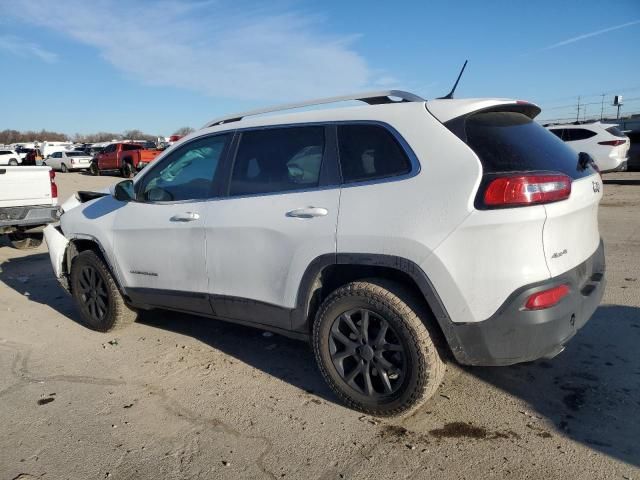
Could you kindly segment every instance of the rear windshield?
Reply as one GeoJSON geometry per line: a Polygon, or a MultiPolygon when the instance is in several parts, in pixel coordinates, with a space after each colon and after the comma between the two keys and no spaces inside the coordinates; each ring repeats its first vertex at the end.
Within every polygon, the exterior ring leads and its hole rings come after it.
{"type": "Polygon", "coordinates": [[[541,171],[561,172],[575,179],[591,175],[595,172],[590,166],[583,170],[578,164],[578,154],[556,136],[524,114],[515,112],[484,112],[471,115],[466,119],[465,130],[467,143],[480,158],[485,174],[510,172],[541,171]]]}
{"type": "Polygon", "coordinates": [[[86,156],[86,153],[78,151],[73,151],[69,152],[66,152],[66,156],[69,157],[79,157],[86,156]]]}
{"type": "Polygon", "coordinates": [[[608,128],[606,128],[606,131],[611,134],[617,137],[620,137],[625,138],[626,136],[618,127],[614,126],[608,128]]]}

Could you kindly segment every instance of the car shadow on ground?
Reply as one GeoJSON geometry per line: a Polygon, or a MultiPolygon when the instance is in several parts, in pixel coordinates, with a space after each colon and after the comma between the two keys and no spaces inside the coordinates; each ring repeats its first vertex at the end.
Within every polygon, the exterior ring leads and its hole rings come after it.
{"type": "MultiPolygon", "coordinates": [[[[640,423],[637,418],[640,407],[640,357],[637,353],[637,346],[640,341],[640,308],[615,305],[601,305],[587,325],[568,343],[566,350],[555,358],[507,367],[479,368],[465,368],[468,373],[527,402],[533,411],[554,423],[559,433],[605,454],[640,467],[640,423]]],[[[530,428],[536,428],[533,421],[530,428]]]]}
{"type": "Polygon", "coordinates": [[[331,403],[338,403],[336,398],[325,383],[315,365],[315,360],[310,345],[306,342],[292,339],[258,329],[212,319],[184,314],[158,310],[142,312],[138,322],[150,326],[192,337],[219,351],[231,356],[263,372],[286,382],[300,389],[318,396],[331,403]]]}
{"type": "Polygon", "coordinates": [[[606,186],[607,184],[624,185],[640,185],[640,179],[603,179],[603,182],[606,186]]]}
{"type": "MultiPolygon", "coordinates": [[[[564,352],[555,358],[507,367],[482,367],[464,368],[465,373],[527,402],[529,413],[552,421],[560,434],[602,453],[640,467],[640,449],[636,440],[640,437],[640,424],[637,413],[640,409],[640,357],[637,353],[637,346],[640,341],[640,308],[615,305],[603,305],[569,344],[564,352]]],[[[269,334],[257,329],[185,314],[154,310],[142,314],[138,322],[144,325],[189,336],[261,371],[333,403],[339,403],[316,369],[313,354],[307,343],[269,334]]],[[[37,253],[12,259],[0,264],[0,282],[35,301],[54,309],[69,319],[79,323],[79,316],[70,297],[59,285],[51,272],[47,253],[37,253]]],[[[474,411],[474,405],[469,405],[469,411],[474,411]]],[[[536,428],[533,421],[530,428],[536,428]]]]}
{"type": "MultiPolygon", "coordinates": [[[[253,367],[289,383],[309,393],[313,393],[331,403],[337,402],[316,368],[313,354],[308,343],[265,332],[261,330],[198,316],[160,310],[153,310],[141,313],[138,323],[192,337],[253,367]]],[[[10,259],[0,265],[0,287],[4,284],[33,301],[48,306],[72,321],[81,324],[79,313],[74,306],[71,296],[64,291],[52,273],[48,254],[35,252],[30,255],[10,259]]]]}

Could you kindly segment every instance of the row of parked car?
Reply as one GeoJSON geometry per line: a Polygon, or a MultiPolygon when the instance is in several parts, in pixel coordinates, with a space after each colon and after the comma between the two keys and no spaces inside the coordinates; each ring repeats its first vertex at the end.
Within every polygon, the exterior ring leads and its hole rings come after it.
{"type": "Polygon", "coordinates": [[[51,153],[44,155],[39,148],[27,148],[20,146],[15,149],[8,149],[0,150],[0,165],[17,166],[30,166],[43,165],[64,173],[71,171],[88,170],[94,175],[99,175],[105,172],[118,172],[123,176],[127,178],[131,177],[154,160],[163,149],[158,147],[152,142],[135,142],[125,141],[102,144],[86,144],[74,147],[69,144],[65,145],[61,144],[51,153]]]}
{"type": "Polygon", "coordinates": [[[625,171],[629,168],[628,157],[630,146],[630,139],[615,125],[595,122],[591,123],[552,125],[546,126],[550,131],[578,152],[586,152],[592,157],[601,172],[625,171]]]}

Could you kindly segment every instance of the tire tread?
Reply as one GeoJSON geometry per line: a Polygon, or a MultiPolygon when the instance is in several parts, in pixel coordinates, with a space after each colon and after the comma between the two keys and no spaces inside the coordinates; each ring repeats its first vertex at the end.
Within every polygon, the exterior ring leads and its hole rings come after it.
{"type": "Polygon", "coordinates": [[[350,407],[366,413],[381,416],[393,416],[406,414],[417,408],[431,397],[437,390],[444,376],[446,366],[434,342],[437,337],[436,332],[430,333],[433,326],[430,322],[432,316],[411,291],[399,283],[384,279],[365,279],[347,284],[339,288],[329,295],[318,311],[313,328],[313,348],[319,368],[325,380],[342,401],[350,407]],[[418,378],[417,388],[398,407],[391,409],[372,408],[355,401],[342,391],[328,373],[322,363],[319,351],[320,347],[320,337],[319,332],[323,315],[338,302],[349,296],[367,297],[374,304],[381,304],[396,312],[405,321],[404,330],[409,336],[415,348],[424,353],[422,360],[416,365],[418,378]]]}

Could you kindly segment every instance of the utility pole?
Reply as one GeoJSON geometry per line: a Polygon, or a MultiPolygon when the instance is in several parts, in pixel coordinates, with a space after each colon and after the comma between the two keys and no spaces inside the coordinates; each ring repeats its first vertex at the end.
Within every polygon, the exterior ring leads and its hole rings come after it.
{"type": "Polygon", "coordinates": [[[616,95],[614,98],[613,106],[616,106],[617,108],[617,119],[619,119],[620,115],[620,109],[623,103],[623,99],[622,96],[616,95]]]}
{"type": "Polygon", "coordinates": [[[600,120],[602,121],[603,120],[603,116],[604,104],[605,94],[602,94],[601,112],[600,120]]]}
{"type": "Polygon", "coordinates": [[[583,121],[585,121],[586,123],[587,117],[586,119],[587,115],[587,104],[584,105],[583,114],[583,121]]]}
{"type": "Polygon", "coordinates": [[[580,110],[580,97],[579,95],[578,100],[577,109],[576,122],[580,121],[579,120],[580,110]]]}

